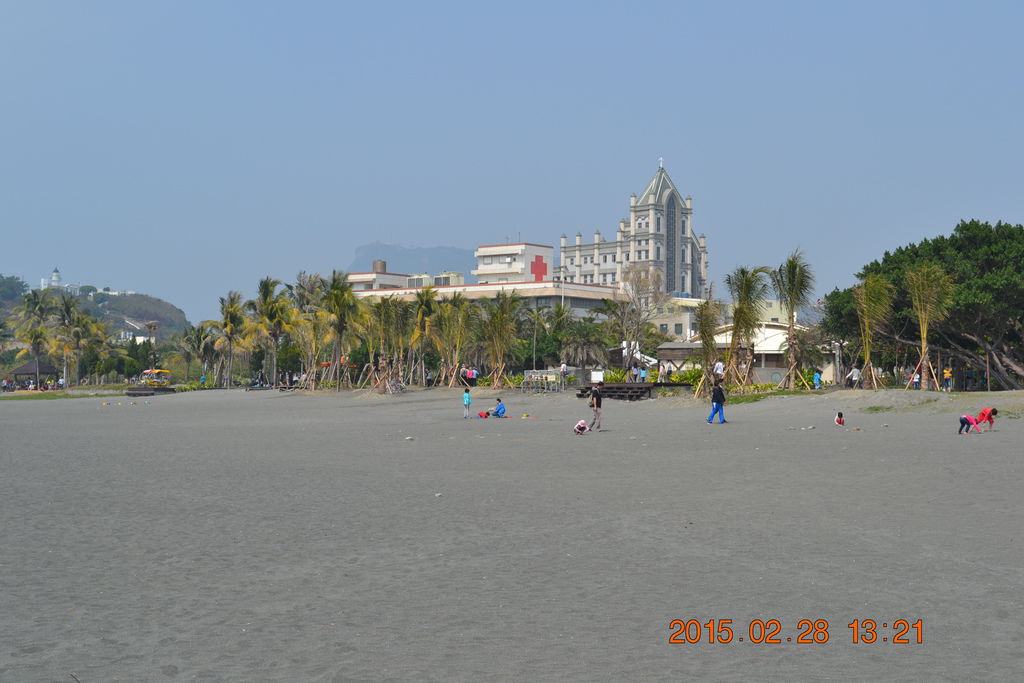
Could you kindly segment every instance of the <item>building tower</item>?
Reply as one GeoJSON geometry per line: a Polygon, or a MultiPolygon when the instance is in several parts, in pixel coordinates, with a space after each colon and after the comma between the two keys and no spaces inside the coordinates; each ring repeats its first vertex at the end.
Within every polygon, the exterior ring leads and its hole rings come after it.
{"type": "Polygon", "coordinates": [[[663,272],[666,292],[689,298],[705,296],[708,282],[706,237],[695,235],[693,228],[692,197],[682,197],[659,160],[659,167],[654,176],[639,196],[631,195],[629,218],[619,222],[614,241],[605,241],[598,230],[594,232],[594,243],[583,244],[581,232],[576,234],[574,244],[570,244],[563,234],[560,241],[561,274],[569,281],[615,286],[621,283],[623,271],[633,263],[647,264],[663,272]]]}

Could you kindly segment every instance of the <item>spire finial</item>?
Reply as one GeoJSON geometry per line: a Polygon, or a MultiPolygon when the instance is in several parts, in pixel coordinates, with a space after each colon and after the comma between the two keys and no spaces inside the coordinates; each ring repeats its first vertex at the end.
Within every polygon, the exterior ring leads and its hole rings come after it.
{"type": "Polygon", "coordinates": [[[658,158],[659,168],[663,168],[663,157],[659,156],[658,158]]]}

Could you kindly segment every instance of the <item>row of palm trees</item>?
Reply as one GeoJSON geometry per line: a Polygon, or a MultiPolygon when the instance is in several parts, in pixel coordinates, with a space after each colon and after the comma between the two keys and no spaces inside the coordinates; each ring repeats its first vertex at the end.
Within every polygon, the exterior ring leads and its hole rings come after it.
{"type": "MultiPolygon", "coordinates": [[[[813,272],[802,251],[796,249],[777,268],[740,266],[725,276],[724,282],[733,301],[732,314],[733,319],[726,372],[726,377],[740,384],[748,384],[753,366],[754,340],[764,320],[766,305],[771,293],[778,299],[787,316],[787,339],[786,344],[788,372],[784,380],[787,388],[796,388],[800,363],[802,340],[795,323],[796,311],[810,304],[815,280],[813,272]],[[741,359],[739,351],[741,346],[745,346],[745,372],[741,371],[741,359]]],[[[703,340],[707,337],[709,326],[716,329],[721,319],[721,312],[716,306],[704,306],[697,316],[699,334],[703,340]]]]}
{"type": "Polygon", "coordinates": [[[357,298],[345,272],[335,271],[328,277],[301,272],[294,283],[286,284],[268,276],[259,281],[255,298],[247,301],[235,290],[220,298],[220,317],[188,328],[175,342],[177,353],[186,366],[186,381],[193,361],[199,361],[217,386],[231,386],[236,356],[262,350],[268,379],[278,380],[277,356],[286,342],[298,348],[308,389],[329,380],[339,388],[359,382],[383,387],[395,382],[426,384],[429,375],[433,383],[451,386],[459,381],[461,366],[468,364],[486,368],[493,385],[507,384],[510,366],[523,362],[525,341],[532,340],[530,355],[536,368],[538,336],[547,342],[548,361],[562,359],[575,364],[603,363],[608,345],[608,330],[590,317],[574,321],[568,308],[560,305],[531,310],[516,292],[501,292],[493,299],[469,300],[459,293],[441,298],[431,286],[418,291],[414,300],[406,301],[396,297],[357,298]],[[369,364],[355,377],[349,376],[349,359],[357,349],[365,349],[369,364]]]}
{"type": "Polygon", "coordinates": [[[92,351],[100,359],[124,353],[110,342],[107,326],[84,311],[78,298],[66,291],[55,295],[49,290],[32,290],[25,293],[9,319],[0,324],[0,331],[10,331],[12,337],[25,345],[17,357],[31,356],[36,362],[36,384],[39,385],[39,362],[44,355],[54,359],[61,358],[63,375],[68,384],[77,384],[80,378],[80,361],[85,351],[92,351]]]}

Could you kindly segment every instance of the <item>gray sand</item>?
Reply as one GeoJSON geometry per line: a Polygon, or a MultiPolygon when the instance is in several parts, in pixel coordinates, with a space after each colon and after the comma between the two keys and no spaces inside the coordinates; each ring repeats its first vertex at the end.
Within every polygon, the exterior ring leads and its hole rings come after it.
{"type": "MultiPolygon", "coordinates": [[[[726,408],[727,425],[707,426],[705,404],[681,399],[605,404],[605,432],[575,438],[570,426],[589,411],[573,396],[505,397],[513,420],[462,420],[461,392],[436,390],[388,397],[217,392],[168,396],[103,407],[104,398],[0,403],[0,608],[0,681],[130,681],[149,680],[288,681],[416,680],[421,681],[866,680],[1012,680],[1024,673],[1024,565],[1021,421],[1000,416],[994,433],[957,437],[958,415],[987,403],[1021,410],[1022,394],[939,397],[893,392],[778,398],[726,408]],[[740,643],[668,645],[671,620],[731,618],[740,643]],[[924,644],[892,645],[881,622],[924,619],[924,644]],[[753,619],[780,619],[782,644],[750,644],[746,625],[753,619]],[[825,645],[797,644],[798,620],[828,619],[831,640],[825,645]],[[872,618],[879,622],[879,643],[852,645],[848,622],[872,618]],[[864,431],[845,431],[830,424],[837,408],[864,431]],[[896,406],[892,412],[863,412],[870,405],[896,406]]],[[[479,391],[474,408],[490,407],[494,395],[479,391]]]]}

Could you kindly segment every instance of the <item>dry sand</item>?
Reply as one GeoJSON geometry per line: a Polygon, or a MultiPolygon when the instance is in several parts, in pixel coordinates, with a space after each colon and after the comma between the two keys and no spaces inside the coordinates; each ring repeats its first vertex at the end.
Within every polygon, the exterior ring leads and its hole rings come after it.
{"type": "MultiPolygon", "coordinates": [[[[103,399],[0,403],[0,590],[0,681],[132,681],[155,680],[281,681],[1020,680],[1024,667],[1021,601],[1024,594],[1024,523],[1021,394],[961,395],[843,392],[821,397],[781,397],[725,409],[730,424],[707,426],[705,404],[685,399],[605,403],[605,432],[575,437],[570,426],[589,411],[574,396],[505,396],[513,420],[462,420],[461,392],[434,390],[389,397],[205,391],[102,406],[103,399]],[[733,619],[735,642],[668,645],[672,619],[733,619]],[[958,415],[991,403],[1003,410],[993,433],[957,437],[958,415]],[[924,619],[924,644],[893,645],[880,623],[924,619]],[[830,639],[825,645],[795,643],[799,619],[828,619],[830,639]],[[751,619],[781,621],[780,644],[751,645],[746,628],[751,619]],[[879,643],[853,645],[847,624],[854,619],[877,619],[879,643]],[[836,409],[847,414],[849,432],[831,426],[836,409]]],[[[490,407],[494,395],[478,391],[474,408],[490,407]]]]}

